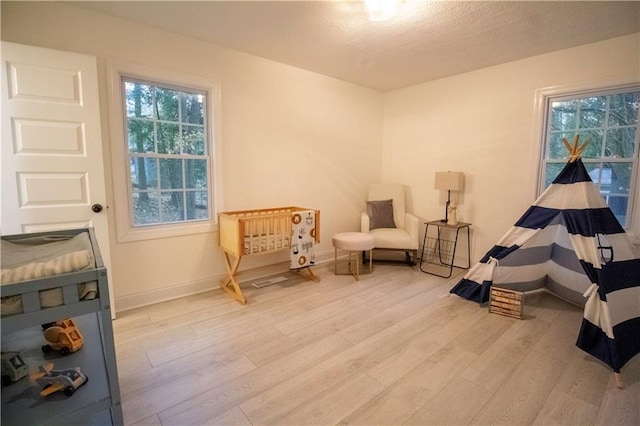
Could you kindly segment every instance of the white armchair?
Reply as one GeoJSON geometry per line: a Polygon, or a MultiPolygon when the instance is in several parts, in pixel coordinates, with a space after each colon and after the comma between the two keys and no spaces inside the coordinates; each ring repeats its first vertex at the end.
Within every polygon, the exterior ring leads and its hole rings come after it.
{"type": "MultiPolygon", "coordinates": [[[[369,188],[368,201],[375,201],[392,200],[393,222],[396,227],[375,227],[381,223],[385,226],[385,217],[372,217],[366,212],[361,213],[361,232],[371,234],[375,240],[375,249],[404,251],[408,262],[412,265],[416,265],[419,242],[419,222],[417,217],[410,213],[406,212],[406,201],[405,186],[400,184],[371,184],[369,188]],[[375,229],[370,229],[373,222],[375,229]]],[[[377,216],[381,212],[375,210],[375,206],[368,204],[368,212],[377,216]]],[[[384,204],[381,204],[383,216],[385,212],[384,204]]],[[[388,224],[390,218],[386,218],[388,224]]],[[[391,213],[386,210],[387,215],[391,213]]]]}

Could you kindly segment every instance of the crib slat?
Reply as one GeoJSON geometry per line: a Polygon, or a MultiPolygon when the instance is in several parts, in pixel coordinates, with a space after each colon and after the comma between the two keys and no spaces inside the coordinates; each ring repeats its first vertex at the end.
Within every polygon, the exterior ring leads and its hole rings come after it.
{"type": "MultiPolygon", "coordinates": [[[[220,244],[223,250],[236,255],[230,247],[238,247],[238,256],[267,253],[273,251],[291,247],[292,242],[291,229],[291,216],[294,212],[307,210],[311,209],[296,207],[282,207],[280,208],[240,211],[220,213],[220,244]],[[235,231],[236,238],[233,244],[228,240],[233,239],[229,234],[231,231],[235,231]],[[228,223],[236,223],[232,226],[226,225],[228,223]]],[[[319,211],[315,210],[315,217],[316,242],[319,242],[319,211]]]]}

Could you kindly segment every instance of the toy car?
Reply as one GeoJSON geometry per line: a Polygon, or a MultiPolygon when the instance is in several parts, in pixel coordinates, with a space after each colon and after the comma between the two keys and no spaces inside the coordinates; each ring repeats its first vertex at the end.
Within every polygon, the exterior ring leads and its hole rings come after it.
{"type": "Polygon", "coordinates": [[[73,369],[57,370],[53,370],[53,364],[51,363],[47,365],[39,367],[40,373],[37,374],[36,381],[39,385],[43,386],[40,395],[44,397],[58,391],[62,391],[68,397],[72,396],[78,388],[82,386],[88,382],[88,377],[81,372],[79,366],[73,369]]]}
{"type": "Polygon", "coordinates": [[[44,325],[44,336],[48,343],[47,345],[42,346],[42,351],[46,353],[50,352],[53,350],[59,351],[62,355],[66,355],[72,352],[75,352],[83,347],[84,339],[72,319],[68,318],[44,325]]]}
{"type": "Polygon", "coordinates": [[[14,382],[16,382],[28,374],[28,367],[18,352],[1,352],[2,386],[6,386],[14,382]]]}

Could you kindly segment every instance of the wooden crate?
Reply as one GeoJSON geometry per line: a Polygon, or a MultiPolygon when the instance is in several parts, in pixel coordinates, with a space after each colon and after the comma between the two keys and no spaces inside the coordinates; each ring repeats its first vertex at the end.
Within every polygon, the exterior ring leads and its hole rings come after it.
{"type": "Polygon", "coordinates": [[[490,293],[490,297],[489,312],[521,319],[523,314],[524,300],[524,294],[525,293],[501,288],[492,287],[490,293]]]}

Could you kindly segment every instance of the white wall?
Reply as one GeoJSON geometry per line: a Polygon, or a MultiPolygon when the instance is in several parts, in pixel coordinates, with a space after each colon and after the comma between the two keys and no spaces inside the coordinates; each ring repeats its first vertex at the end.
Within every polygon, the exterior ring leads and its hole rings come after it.
{"type": "Polygon", "coordinates": [[[619,78],[640,80],[640,34],[627,36],[500,65],[386,93],[383,146],[383,180],[403,182],[411,185],[414,211],[426,221],[443,218],[446,195],[433,189],[435,171],[463,171],[466,177],[466,188],[461,196],[458,211],[459,220],[472,223],[472,261],[478,260],[515,222],[536,197],[539,147],[534,109],[536,90],[555,86],[588,84],[606,84],[619,78]]]}
{"type": "MultiPolygon", "coordinates": [[[[223,210],[232,210],[297,205],[321,210],[321,244],[316,248],[320,258],[332,254],[331,235],[338,232],[357,229],[369,181],[380,181],[381,170],[383,101],[381,93],[320,75],[127,21],[91,12],[66,4],[43,2],[2,2],[2,40],[94,55],[98,58],[104,142],[108,182],[112,182],[110,154],[112,143],[121,143],[117,135],[109,134],[107,111],[107,68],[110,61],[138,64],[218,81],[221,86],[222,110],[221,114],[222,178],[219,188],[223,194],[223,210]]],[[[110,211],[112,269],[110,273],[116,296],[116,310],[203,288],[217,288],[217,282],[226,271],[217,242],[217,234],[203,234],[138,242],[121,243],[116,240],[114,217],[110,211]]],[[[287,260],[287,253],[242,263],[241,269],[287,260]]],[[[121,190],[108,183],[109,202],[113,205],[113,192],[121,190]]]]}

